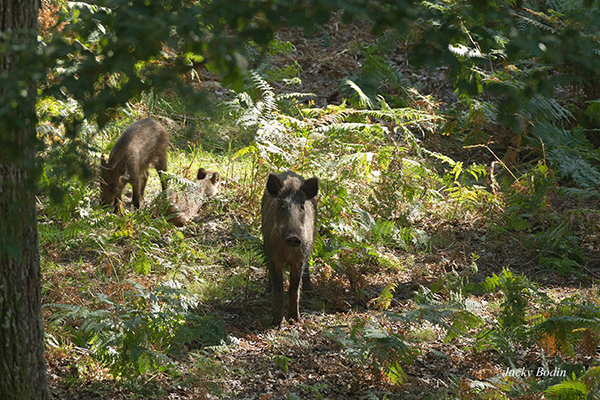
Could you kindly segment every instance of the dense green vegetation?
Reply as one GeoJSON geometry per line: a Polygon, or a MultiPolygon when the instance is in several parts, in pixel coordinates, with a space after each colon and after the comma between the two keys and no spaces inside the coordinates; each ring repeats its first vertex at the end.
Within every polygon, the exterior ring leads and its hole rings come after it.
{"type": "Polygon", "coordinates": [[[347,2],[340,11],[336,1],[203,2],[109,0],[92,2],[46,1],[41,16],[40,56],[37,113],[41,164],[37,199],[47,355],[51,387],[56,398],[427,398],[431,399],[600,398],[600,296],[595,280],[600,276],[599,143],[600,5],[593,1],[445,1],[347,2]],[[310,266],[316,290],[301,300],[302,322],[270,328],[272,298],[265,293],[266,279],[260,230],[260,200],[268,172],[288,170],[320,178],[318,235],[310,266]],[[161,187],[153,170],[142,208],[133,210],[126,195],[124,212],[112,213],[100,207],[97,174],[100,161],[128,125],[149,115],[164,125],[170,133],[169,176],[174,187],[193,179],[199,167],[219,171],[224,179],[220,195],[208,202],[195,222],[179,229],[168,222],[153,201],[161,187]]]}

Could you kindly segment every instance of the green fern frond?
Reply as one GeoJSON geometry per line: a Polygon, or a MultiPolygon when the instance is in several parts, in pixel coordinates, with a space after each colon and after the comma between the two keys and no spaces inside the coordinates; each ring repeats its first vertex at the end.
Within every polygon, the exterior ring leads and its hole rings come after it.
{"type": "Polygon", "coordinates": [[[385,286],[378,297],[372,300],[375,304],[376,309],[381,310],[386,310],[390,307],[393,296],[397,286],[393,281],[385,286]]]}
{"type": "Polygon", "coordinates": [[[476,380],[472,380],[470,384],[470,388],[479,391],[493,390],[497,389],[495,385],[489,382],[476,380]]]}
{"type": "Polygon", "coordinates": [[[588,199],[600,197],[600,193],[596,187],[589,187],[584,189],[580,188],[568,187],[561,186],[556,188],[557,194],[561,196],[575,197],[583,199],[588,199]]]}
{"type": "Polygon", "coordinates": [[[316,126],[319,126],[342,123],[350,114],[350,112],[346,111],[342,111],[329,114],[323,115],[316,120],[315,123],[316,126]]]}
{"type": "Polygon", "coordinates": [[[315,131],[324,133],[339,132],[348,132],[365,129],[372,130],[382,130],[389,133],[386,127],[378,126],[372,124],[364,123],[338,123],[327,125],[322,126],[318,126],[315,131]]]}
{"type": "Polygon", "coordinates": [[[472,48],[468,47],[461,44],[453,45],[449,44],[448,49],[451,53],[461,57],[470,58],[482,58],[485,56],[478,50],[480,49],[472,48]]]}
{"type": "Polygon", "coordinates": [[[351,88],[356,94],[357,95],[359,100],[359,104],[362,108],[366,108],[370,109],[374,108],[373,102],[372,101],[356,83],[349,79],[345,79],[344,84],[345,84],[351,88]]]}
{"type": "MultiPolygon", "coordinates": [[[[525,14],[525,12],[521,12],[517,14],[517,17],[521,19],[523,23],[517,25],[522,29],[528,26],[533,26],[543,31],[548,32],[552,34],[557,34],[560,32],[553,27],[547,24],[534,19],[531,17],[525,14]]],[[[530,11],[528,15],[533,15],[530,11]]],[[[539,12],[534,15],[539,15],[539,12]]]]}
{"type": "Polygon", "coordinates": [[[575,381],[565,381],[558,384],[551,386],[546,389],[544,393],[557,399],[566,400],[576,400],[585,399],[589,392],[586,386],[583,382],[575,381]]]}
{"type": "Polygon", "coordinates": [[[309,97],[315,97],[317,96],[313,93],[291,92],[287,93],[282,93],[278,94],[275,96],[275,100],[278,101],[292,99],[303,99],[309,97]]]}
{"type": "Polygon", "coordinates": [[[558,103],[555,99],[544,96],[540,94],[535,94],[529,103],[534,113],[542,113],[547,120],[552,121],[560,121],[567,122],[575,119],[574,115],[567,109],[558,103]]]}
{"type": "Polygon", "coordinates": [[[591,163],[584,159],[576,149],[570,148],[561,148],[563,147],[551,150],[547,152],[548,160],[552,163],[558,166],[559,169],[563,178],[572,178],[576,184],[585,189],[592,189],[596,187],[600,184],[600,173],[591,163]]]}
{"type": "Polygon", "coordinates": [[[265,112],[270,113],[278,111],[278,105],[277,105],[275,92],[272,86],[256,72],[254,70],[251,74],[251,78],[255,89],[259,91],[262,101],[264,105],[265,112]]]}
{"type": "Polygon", "coordinates": [[[273,88],[270,84],[255,71],[251,71],[251,78],[254,88],[259,90],[260,94],[264,97],[274,97],[275,95],[273,88]]]}
{"type": "Polygon", "coordinates": [[[300,110],[301,114],[306,118],[317,118],[321,116],[325,115],[325,110],[322,108],[311,108],[305,107],[300,110]]]}
{"type": "Polygon", "coordinates": [[[301,129],[310,125],[310,122],[306,120],[296,118],[285,114],[282,114],[278,117],[281,119],[288,122],[293,126],[297,128],[301,129]]]}
{"type": "Polygon", "coordinates": [[[454,167],[459,164],[462,166],[462,163],[459,163],[452,159],[452,158],[441,153],[422,148],[422,152],[445,163],[447,163],[449,166],[454,167]]]}
{"type": "Polygon", "coordinates": [[[252,236],[247,239],[250,247],[254,253],[259,259],[261,264],[263,265],[267,265],[267,258],[264,247],[263,241],[256,237],[252,236]]]}
{"type": "Polygon", "coordinates": [[[386,109],[374,110],[348,110],[349,115],[361,115],[381,119],[393,121],[399,124],[431,122],[439,122],[445,120],[442,116],[433,114],[407,107],[407,108],[386,109]]]}
{"type": "Polygon", "coordinates": [[[178,187],[182,188],[191,187],[196,187],[198,186],[196,182],[187,179],[179,175],[166,171],[161,171],[161,175],[169,180],[170,183],[172,183],[178,187]]]}
{"type": "Polygon", "coordinates": [[[249,109],[253,108],[254,102],[249,94],[245,92],[243,92],[236,95],[234,99],[227,101],[222,102],[220,106],[223,111],[228,114],[233,116],[240,115],[249,109]]]}

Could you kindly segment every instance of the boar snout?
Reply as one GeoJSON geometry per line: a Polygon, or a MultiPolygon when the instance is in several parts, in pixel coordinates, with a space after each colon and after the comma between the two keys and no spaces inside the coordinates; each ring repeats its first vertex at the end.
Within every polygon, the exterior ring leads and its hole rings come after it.
{"type": "Polygon", "coordinates": [[[289,236],[284,241],[287,246],[294,247],[299,247],[302,243],[302,241],[296,236],[289,236]]]}

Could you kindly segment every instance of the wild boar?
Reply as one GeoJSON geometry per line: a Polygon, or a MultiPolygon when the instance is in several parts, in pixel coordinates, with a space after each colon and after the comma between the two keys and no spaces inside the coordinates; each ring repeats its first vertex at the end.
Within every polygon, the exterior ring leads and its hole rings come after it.
{"type": "Polygon", "coordinates": [[[169,143],[169,134],[160,123],[150,118],[146,118],[130,125],[122,134],[112,148],[108,161],[103,157],[101,163],[101,205],[108,205],[113,203],[116,211],[117,201],[121,199],[121,194],[125,185],[130,182],[133,190],[132,201],[135,208],[139,208],[145,189],[148,178],[148,167],[153,164],[159,175],[163,192],[167,187],[167,182],[161,175],[160,171],[167,171],[167,151],[169,143]]]}
{"type": "Polygon", "coordinates": [[[177,190],[169,189],[164,193],[166,201],[166,212],[165,214],[170,222],[177,226],[184,226],[198,214],[202,205],[206,199],[214,197],[219,193],[221,179],[218,172],[208,171],[200,167],[197,174],[197,179],[200,181],[195,185],[189,185],[177,190]]]}
{"type": "Polygon", "coordinates": [[[269,174],[261,204],[262,230],[264,247],[270,278],[273,288],[275,302],[273,316],[273,325],[278,326],[282,324],[284,309],[283,280],[283,264],[288,264],[290,268],[288,319],[300,321],[299,304],[301,283],[308,287],[312,287],[308,273],[308,262],[313,250],[316,225],[316,206],[315,197],[318,192],[318,178],[313,177],[307,180],[292,171],[288,171],[277,174],[269,174]]]}

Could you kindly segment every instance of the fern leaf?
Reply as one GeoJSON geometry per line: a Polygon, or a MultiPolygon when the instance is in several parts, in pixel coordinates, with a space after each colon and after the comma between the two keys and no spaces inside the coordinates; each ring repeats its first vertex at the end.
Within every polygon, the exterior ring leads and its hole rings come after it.
{"type": "Polygon", "coordinates": [[[282,93],[278,94],[275,96],[275,100],[278,101],[290,99],[301,99],[309,97],[315,97],[317,96],[313,93],[292,92],[287,92],[289,93],[282,93]]]}
{"type": "Polygon", "coordinates": [[[544,393],[553,397],[561,399],[583,399],[588,395],[588,390],[586,386],[583,382],[573,381],[565,381],[547,388],[544,393]]]}
{"type": "Polygon", "coordinates": [[[452,53],[461,57],[470,58],[483,58],[483,55],[478,49],[470,48],[461,44],[454,45],[448,44],[448,50],[452,53]]]}
{"type": "Polygon", "coordinates": [[[347,79],[343,82],[347,85],[356,93],[359,99],[359,103],[361,107],[370,109],[374,108],[373,102],[371,100],[368,95],[366,95],[360,87],[350,79],[347,79]]]}
{"type": "Polygon", "coordinates": [[[161,171],[161,175],[165,177],[171,182],[175,184],[177,186],[182,188],[191,187],[196,187],[198,186],[196,182],[187,179],[183,177],[167,171],[161,171]]]}

